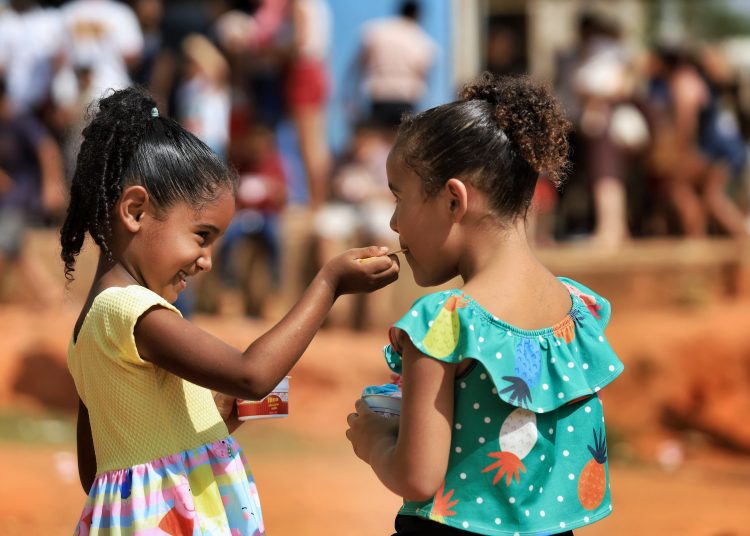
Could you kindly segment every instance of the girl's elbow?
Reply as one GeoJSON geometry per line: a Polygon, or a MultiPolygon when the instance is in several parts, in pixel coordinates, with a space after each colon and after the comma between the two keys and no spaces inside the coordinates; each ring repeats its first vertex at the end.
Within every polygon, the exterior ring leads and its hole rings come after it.
{"type": "Polygon", "coordinates": [[[404,484],[401,496],[408,501],[417,502],[424,502],[432,499],[443,481],[444,475],[435,473],[430,475],[413,475],[407,478],[404,484]]]}
{"type": "Polygon", "coordinates": [[[422,502],[430,500],[438,490],[444,480],[448,465],[448,456],[439,456],[420,450],[419,456],[409,455],[396,456],[395,474],[400,488],[397,494],[409,501],[422,502]]]}
{"type": "Polygon", "coordinates": [[[249,377],[247,378],[243,378],[240,383],[236,395],[238,397],[247,400],[260,400],[269,393],[266,392],[265,385],[256,378],[249,377]]]}
{"type": "Polygon", "coordinates": [[[226,394],[231,395],[244,400],[260,400],[271,390],[266,391],[266,386],[268,382],[263,373],[257,367],[253,367],[248,363],[243,363],[243,366],[236,368],[224,389],[218,389],[226,394]]]}
{"type": "Polygon", "coordinates": [[[434,487],[421,484],[415,484],[417,485],[408,486],[402,495],[405,500],[412,502],[426,502],[433,498],[438,489],[439,485],[434,487]]]}
{"type": "Polygon", "coordinates": [[[238,383],[236,397],[248,400],[260,400],[269,394],[273,390],[276,385],[274,378],[265,376],[255,371],[244,375],[240,379],[238,383]]]}
{"type": "Polygon", "coordinates": [[[426,502],[432,497],[426,495],[415,492],[409,492],[401,494],[404,500],[410,502],[421,503],[426,502]]]}

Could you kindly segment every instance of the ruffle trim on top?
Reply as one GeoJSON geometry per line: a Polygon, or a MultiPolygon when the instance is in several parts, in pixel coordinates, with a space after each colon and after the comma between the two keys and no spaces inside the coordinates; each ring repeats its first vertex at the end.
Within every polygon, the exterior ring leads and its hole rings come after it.
{"type": "Polygon", "coordinates": [[[523,330],[507,323],[492,315],[459,289],[437,292],[418,299],[411,308],[391,329],[391,343],[383,349],[388,366],[396,373],[401,373],[402,359],[396,345],[396,329],[404,332],[419,351],[433,358],[450,363],[458,363],[466,359],[474,359],[483,365],[493,380],[498,396],[506,403],[538,413],[548,412],[580,398],[592,395],[616,378],[624,368],[603,334],[611,312],[609,302],[582,285],[569,279],[559,278],[571,293],[572,306],[567,316],[553,327],[537,330],[523,330]]]}

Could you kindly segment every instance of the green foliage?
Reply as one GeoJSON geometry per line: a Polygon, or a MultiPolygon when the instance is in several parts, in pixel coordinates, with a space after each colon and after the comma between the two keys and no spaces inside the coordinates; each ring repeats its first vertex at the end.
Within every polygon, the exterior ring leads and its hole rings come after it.
{"type": "Polygon", "coordinates": [[[5,410],[0,413],[0,442],[15,442],[39,446],[44,445],[75,445],[75,418],[68,415],[63,416],[54,414],[44,415],[31,415],[22,411],[13,411],[5,410]]]}
{"type": "Polygon", "coordinates": [[[715,40],[732,36],[745,36],[750,34],[750,2],[735,0],[676,0],[667,7],[666,3],[660,0],[649,0],[647,8],[649,25],[646,33],[652,43],[659,40],[659,29],[664,17],[671,13],[679,19],[683,25],[684,35],[692,40],[715,40]]]}

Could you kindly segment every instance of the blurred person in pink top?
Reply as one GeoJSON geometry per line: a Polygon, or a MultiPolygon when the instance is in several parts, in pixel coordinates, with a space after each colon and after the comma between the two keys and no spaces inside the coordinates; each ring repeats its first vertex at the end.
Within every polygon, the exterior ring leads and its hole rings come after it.
{"type": "Polygon", "coordinates": [[[356,78],[362,85],[361,89],[369,99],[371,119],[383,127],[392,128],[398,125],[403,114],[413,112],[426,90],[426,79],[438,53],[438,46],[429,36],[419,24],[420,10],[419,3],[412,1],[402,2],[398,15],[369,22],[363,28],[360,52],[355,65],[358,71],[356,78]]]}

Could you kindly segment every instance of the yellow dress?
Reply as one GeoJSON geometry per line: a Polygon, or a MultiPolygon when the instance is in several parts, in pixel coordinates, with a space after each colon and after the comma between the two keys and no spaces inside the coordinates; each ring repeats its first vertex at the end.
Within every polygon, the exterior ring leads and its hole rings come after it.
{"type": "Polygon", "coordinates": [[[97,463],[97,474],[76,530],[79,535],[207,535],[222,534],[259,536],[265,533],[256,486],[240,448],[229,434],[217,410],[209,390],[191,383],[140,358],[134,339],[134,327],[140,317],[153,307],[162,307],[180,314],[173,306],[147,288],[134,286],[107,288],[96,296],[75,340],[69,341],[68,364],[79,395],[88,410],[97,463]]]}

